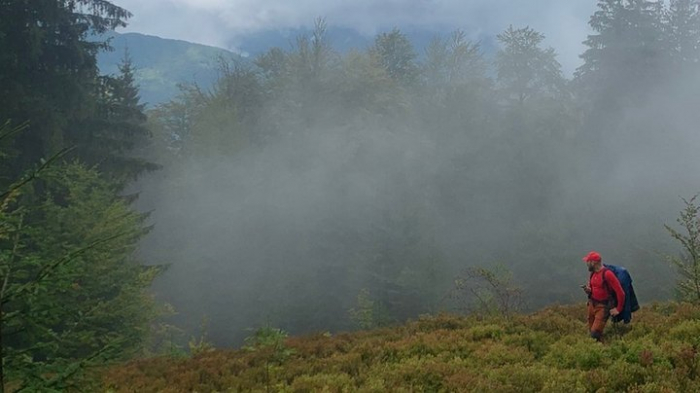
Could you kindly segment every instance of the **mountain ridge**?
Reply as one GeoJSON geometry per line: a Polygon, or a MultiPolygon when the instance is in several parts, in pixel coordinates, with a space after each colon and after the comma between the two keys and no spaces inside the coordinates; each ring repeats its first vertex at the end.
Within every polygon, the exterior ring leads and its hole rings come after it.
{"type": "Polygon", "coordinates": [[[119,33],[113,32],[99,38],[109,40],[112,51],[102,51],[98,56],[98,66],[102,74],[118,74],[118,66],[122,61],[127,50],[136,70],[135,74],[136,80],[140,87],[141,101],[151,107],[158,104],[166,102],[175,97],[179,91],[178,85],[184,83],[196,83],[204,87],[209,87],[215,82],[218,76],[216,61],[217,57],[246,61],[242,56],[222,48],[193,43],[187,41],[163,38],[139,33],[119,33]]]}

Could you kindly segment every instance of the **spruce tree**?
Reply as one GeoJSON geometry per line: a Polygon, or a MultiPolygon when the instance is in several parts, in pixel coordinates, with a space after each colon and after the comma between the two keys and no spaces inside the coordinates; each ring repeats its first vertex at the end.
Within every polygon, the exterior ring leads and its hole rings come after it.
{"type": "MultiPolygon", "coordinates": [[[[8,119],[17,124],[30,120],[30,128],[15,139],[13,148],[17,153],[11,167],[11,175],[17,177],[41,158],[47,158],[64,147],[77,144],[86,137],[69,132],[76,124],[90,117],[94,112],[94,98],[98,83],[98,70],[95,57],[98,51],[106,48],[108,44],[90,38],[90,34],[100,34],[124,25],[130,16],[129,12],[105,0],[58,1],[52,0],[8,0],[0,2],[0,119],[8,119]]],[[[81,151],[74,152],[79,156],[81,151]]]]}
{"type": "Polygon", "coordinates": [[[158,169],[157,165],[142,157],[144,153],[137,149],[146,145],[150,137],[150,131],[147,126],[147,117],[145,113],[145,104],[140,102],[139,90],[134,77],[135,69],[127,50],[119,67],[119,74],[115,76],[100,76],[99,81],[100,88],[95,97],[96,109],[93,115],[76,125],[74,135],[80,157],[87,164],[94,165],[110,180],[122,185],[127,181],[133,180],[144,171],[158,169]]]}

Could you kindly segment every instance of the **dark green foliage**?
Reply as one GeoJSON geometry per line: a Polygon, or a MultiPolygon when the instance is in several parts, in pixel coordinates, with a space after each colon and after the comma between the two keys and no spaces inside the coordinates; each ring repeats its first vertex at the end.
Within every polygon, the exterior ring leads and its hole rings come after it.
{"type": "Polygon", "coordinates": [[[22,385],[29,389],[54,388],[59,389],[84,372],[86,367],[109,360],[128,358],[141,351],[157,312],[156,305],[146,290],[161,268],[141,266],[130,257],[139,238],[145,234],[142,216],[130,210],[127,204],[114,195],[113,187],[100,178],[98,173],[75,164],[43,169],[40,180],[33,181],[3,197],[0,215],[2,251],[0,255],[3,283],[0,298],[2,302],[2,345],[5,379],[22,385]]]}
{"type": "Polygon", "coordinates": [[[106,1],[94,1],[10,0],[0,3],[0,24],[2,31],[0,38],[0,118],[16,121],[31,119],[32,123],[31,129],[18,138],[15,147],[21,154],[13,175],[17,175],[27,166],[71,143],[65,134],[66,128],[88,117],[92,111],[90,100],[96,87],[97,73],[95,58],[97,51],[104,47],[104,43],[90,43],[85,40],[90,31],[100,32],[124,25],[124,20],[130,16],[128,12],[106,1]]]}
{"type": "Polygon", "coordinates": [[[137,147],[143,148],[151,134],[146,125],[147,118],[144,112],[144,105],[140,103],[139,91],[134,79],[134,70],[131,59],[126,51],[117,76],[103,76],[99,78],[99,91],[96,98],[96,106],[94,115],[75,126],[74,136],[77,150],[81,152],[80,157],[86,164],[93,165],[109,179],[121,185],[134,180],[144,171],[158,169],[157,165],[135,155],[135,153],[144,154],[143,150],[135,151],[137,147]]]}
{"type": "Polygon", "coordinates": [[[142,126],[145,119],[134,93],[133,76],[130,69],[120,77],[99,77],[95,58],[98,51],[109,48],[106,43],[89,41],[88,34],[101,33],[125,25],[125,20],[131,16],[129,12],[107,1],[99,0],[61,1],[49,0],[10,0],[0,2],[0,118],[17,122],[31,120],[29,129],[13,141],[14,158],[9,169],[9,175],[16,177],[41,159],[46,158],[66,147],[76,146],[71,155],[92,164],[107,166],[106,175],[115,177],[118,182],[153,166],[127,157],[139,137],[146,135],[142,126]]]}
{"type": "Polygon", "coordinates": [[[97,51],[107,49],[106,43],[89,41],[88,36],[123,26],[130,15],[126,10],[102,0],[56,1],[0,0],[0,118],[11,120],[0,129],[2,164],[0,186],[0,273],[1,277],[0,348],[3,366],[0,370],[0,388],[34,391],[63,391],[84,376],[89,367],[116,359],[125,359],[142,352],[150,334],[151,325],[159,312],[147,289],[162,268],[143,266],[132,258],[137,243],[146,233],[145,216],[131,210],[126,200],[116,194],[137,175],[156,166],[136,157],[136,149],[143,146],[148,135],[130,60],[126,57],[119,76],[99,76],[95,58],[97,51]],[[20,133],[7,128],[26,120],[20,133]]]}

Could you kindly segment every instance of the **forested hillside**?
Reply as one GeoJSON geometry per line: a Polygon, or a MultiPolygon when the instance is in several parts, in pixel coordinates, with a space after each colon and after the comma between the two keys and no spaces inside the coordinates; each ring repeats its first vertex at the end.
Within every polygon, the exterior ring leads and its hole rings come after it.
{"type": "Polygon", "coordinates": [[[126,53],[132,58],[135,74],[135,79],[138,85],[142,103],[146,104],[150,108],[168,101],[178,94],[178,85],[185,83],[196,83],[206,89],[210,88],[217,79],[220,58],[229,61],[235,59],[244,60],[240,56],[223,49],[176,40],[167,39],[135,33],[123,33],[110,32],[99,37],[100,40],[107,40],[112,49],[98,53],[97,57],[99,69],[102,74],[110,75],[119,73],[119,66],[122,62],[126,53]]]}
{"type": "Polygon", "coordinates": [[[132,59],[124,55],[117,73],[101,74],[96,56],[109,45],[93,39],[125,25],[132,14],[110,1],[6,0],[0,8],[0,391],[83,391],[92,382],[133,390],[158,386],[180,367],[211,370],[186,373],[173,389],[279,389],[412,389],[452,390],[457,384],[504,391],[527,382],[539,389],[595,390],[619,370],[638,391],[693,390],[697,371],[696,306],[700,297],[700,224],[695,194],[700,190],[696,159],[700,141],[700,10],[697,1],[600,0],[577,72],[570,78],[562,73],[555,49],[544,45],[545,34],[526,26],[504,26],[493,57],[459,29],[418,48],[399,27],[378,34],[369,47],[338,51],[322,18],[288,48],[272,48],[249,62],[221,61],[213,88],[185,83],[175,99],[147,110],[140,96],[132,59]],[[521,314],[557,304],[583,304],[579,285],[589,278],[581,257],[592,249],[602,252],[604,262],[628,267],[643,308],[627,336],[613,337],[609,346],[590,346],[577,308],[550,308],[532,316],[521,314]],[[250,353],[210,352],[210,347],[238,347],[247,343],[250,353]],[[675,298],[689,303],[650,307],[651,301],[675,298]],[[121,366],[103,374],[105,365],[135,358],[148,358],[121,366]],[[285,335],[320,333],[317,338],[282,340],[285,335]],[[152,355],[189,356],[201,354],[178,362],[152,355]],[[356,335],[337,333],[357,329],[373,329],[356,335]],[[428,317],[446,312],[465,316],[428,317]]]}

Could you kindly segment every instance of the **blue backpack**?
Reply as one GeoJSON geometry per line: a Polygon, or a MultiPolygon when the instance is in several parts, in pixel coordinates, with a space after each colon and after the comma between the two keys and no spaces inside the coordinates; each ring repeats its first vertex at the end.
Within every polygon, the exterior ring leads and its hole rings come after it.
{"type": "MultiPolygon", "coordinates": [[[[632,279],[628,271],[624,267],[612,265],[604,264],[603,268],[612,271],[620,282],[621,286],[625,293],[625,303],[622,312],[616,316],[612,318],[613,322],[618,322],[622,321],[626,324],[630,322],[632,317],[632,313],[636,311],[640,308],[632,283],[632,279]]],[[[603,285],[606,286],[610,296],[616,302],[616,296],[613,290],[610,288],[605,280],[605,273],[603,273],[603,285]]]]}

